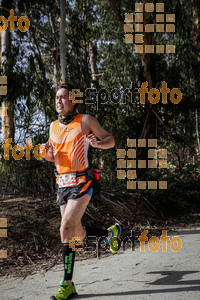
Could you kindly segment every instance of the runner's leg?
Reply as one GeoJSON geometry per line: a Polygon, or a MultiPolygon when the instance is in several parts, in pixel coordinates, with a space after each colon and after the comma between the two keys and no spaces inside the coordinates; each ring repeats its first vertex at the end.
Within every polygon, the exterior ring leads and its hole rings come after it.
{"type": "Polygon", "coordinates": [[[89,202],[90,198],[89,194],[85,194],[85,195],[77,199],[69,199],[67,204],[65,208],[62,209],[61,214],[63,213],[61,224],[60,232],[61,234],[61,239],[62,243],[69,242],[69,241],[73,236],[75,229],[78,224],[78,228],[83,229],[82,225],[80,224],[81,220],[82,217],[89,202]]]}
{"type": "MultiPolygon", "coordinates": [[[[111,234],[108,230],[104,229],[100,229],[91,227],[83,227],[81,221],[81,219],[78,224],[74,227],[74,235],[72,236],[80,237],[80,238],[82,241],[85,237],[94,236],[98,238],[99,237],[106,236],[108,240],[111,236],[111,234]]],[[[67,206],[67,204],[60,206],[61,214],[62,217],[64,213],[67,206]]]]}
{"type": "Polygon", "coordinates": [[[61,212],[62,218],[60,230],[61,238],[63,245],[63,255],[65,268],[65,272],[64,279],[70,284],[72,283],[73,267],[74,267],[75,251],[72,251],[72,248],[69,247],[69,241],[74,237],[78,237],[82,240],[87,236],[94,236],[98,237],[105,236],[110,237],[110,232],[104,229],[90,228],[85,229],[82,225],[81,220],[87,206],[89,202],[91,197],[87,194],[79,198],[75,199],[69,199],[67,204],[61,206],[61,212]]]}
{"type": "MultiPolygon", "coordinates": [[[[86,231],[85,227],[82,226],[81,219],[80,221],[75,227],[75,235],[76,237],[80,237],[81,241],[82,240],[84,239],[86,235],[86,231]]],[[[67,204],[60,206],[61,217],[62,217],[64,213],[67,206],[67,204]]]]}
{"type": "Polygon", "coordinates": [[[61,213],[62,217],[60,231],[61,237],[61,241],[63,244],[63,255],[65,271],[64,276],[64,280],[68,280],[66,281],[70,284],[72,284],[73,266],[74,268],[75,251],[73,251],[69,244],[69,241],[73,239],[71,238],[77,236],[77,233],[83,236],[84,236],[84,231],[81,223],[81,219],[83,215],[91,197],[87,194],[85,194],[85,195],[77,199],[69,199],[67,203],[63,209],[61,206],[61,213]],[[78,233],[77,231],[78,228],[78,233]]]}
{"type": "Polygon", "coordinates": [[[67,202],[66,204],[60,206],[61,217],[63,217],[64,212],[67,206],[67,202]]]}

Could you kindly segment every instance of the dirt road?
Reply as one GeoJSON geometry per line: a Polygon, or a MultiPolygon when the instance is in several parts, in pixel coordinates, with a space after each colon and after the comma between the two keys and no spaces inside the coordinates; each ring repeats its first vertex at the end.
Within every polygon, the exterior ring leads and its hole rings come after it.
{"type": "MultiPolygon", "coordinates": [[[[156,252],[150,252],[146,241],[145,252],[141,252],[139,247],[134,251],[128,250],[115,255],[100,259],[97,258],[88,260],[80,261],[75,264],[74,276],[74,280],[79,297],[76,299],[89,299],[93,300],[102,299],[108,300],[125,299],[177,299],[192,299],[196,300],[200,299],[200,228],[187,230],[169,234],[170,239],[175,235],[181,238],[182,244],[182,249],[178,252],[173,252],[170,248],[170,242],[168,242],[168,247],[166,252],[162,252],[162,247],[156,252]]],[[[29,276],[24,279],[20,278],[17,279],[0,277],[0,300],[48,300],[53,293],[58,289],[58,285],[63,276],[63,271],[62,264],[46,272],[42,271],[29,276]]]]}

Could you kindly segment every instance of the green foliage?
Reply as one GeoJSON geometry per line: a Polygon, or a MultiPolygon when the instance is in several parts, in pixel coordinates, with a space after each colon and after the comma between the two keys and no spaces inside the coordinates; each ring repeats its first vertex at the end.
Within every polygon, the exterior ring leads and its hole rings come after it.
{"type": "MultiPolygon", "coordinates": [[[[128,138],[140,138],[145,120],[145,109],[139,102],[139,94],[134,90],[142,85],[142,73],[141,58],[139,54],[134,54],[134,45],[124,43],[124,29],[111,8],[108,1],[76,0],[71,2],[66,0],[66,26],[67,74],[68,80],[75,83],[82,90],[89,87],[94,87],[91,76],[89,50],[89,46],[95,42],[97,46],[96,53],[98,76],[97,90],[104,88],[108,90],[109,99],[105,104],[98,94],[95,99],[101,102],[100,109],[96,110],[96,103],[86,106],[86,112],[95,116],[104,128],[110,132],[115,137],[116,147],[107,151],[94,150],[94,162],[102,164],[104,181],[108,180],[114,184],[118,182],[116,178],[116,148],[124,148],[128,138]],[[110,94],[113,87],[120,91],[121,98],[114,103],[110,100],[110,94]],[[127,99],[126,103],[122,103],[122,95],[128,87],[132,93],[132,101],[127,99]]],[[[14,102],[15,108],[16,142],[20,141],[24,144],[27,137],[31,138],[34,145],[47,141],[50,122],[57,118],[55,107],[55,87],[61,77],[59,65],[59,1],[19,1],[11,3],[16,6],[16,12],[20,15],[25,15],[29,17],[31,25],[27,33],[21,33],[18,29],[12,37],[12,46],[8,53],[9,63],[12,67],[8,80],[8,95],[0,100],[8,100],[14,102]]],[[[159,147],[167,148],[170,159],[179,172],[177,179],[169,175],[169,189],[176,188],[179,183],[180,174],[186,165],[192,163],[192,159],[198,160],[199,100],[200,95],[199,84],[200,67],[199,60],[200,51],[198,46],[200,40],[199,29],[195,28],[191,1],[165,0],[165,12],[176,14],[176,33],[165,35],[154,34],[153,43],[176,44],[176,54],[168,55],[155,54],[151,57],[154,64],[154,73],[156,88],[160,89],[163,81],[166,81],[170,89],[179,88],[184,96],[179,105],[175,105],[168,99],[166,106],[160,102],[153,107],[163,123],[158,123],[159,147]],[[194,43],[196,37],[197,45],[194,43]]],[[[34,170],[38,168],[40,174],[48,172],[47,163],[32,160],[28,162],[23,159],[18,162],[11,161],[2,163],[2,171],[6,170],[8,174],[18,172],[21,168],[26,171],[22,174],[18,174],[20,186],[33,186],[36,181],[34,170]]],[[[119,13],[123,17],[125,13],[134,12],[134,1],[113,1],[119,13]]],[[[194,1],[196,16],[200,14],[200,5],[198,1],[194,1]]],[[[3,1],[3,6],[10,8],[7,3],[3,1]]],[[[147,171],[144,176],[149,176],[147,171]]]]}

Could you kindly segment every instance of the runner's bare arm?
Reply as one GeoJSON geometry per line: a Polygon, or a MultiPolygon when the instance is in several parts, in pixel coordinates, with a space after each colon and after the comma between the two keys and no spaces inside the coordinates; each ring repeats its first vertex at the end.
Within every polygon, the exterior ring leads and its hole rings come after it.
{"type": "MultiPolygon", "coordinates": [[[[47,161],[52,162],[54,162],[53,149],[52,143],[51,143],[50,139],[44,144],[42,145],[45,147],[46,153],[45,157],[44,157],[47,161]]],[[[49,133],[49,137],[51,136],[51,132],[52,126],[53,123],[50,124],[49,133]]]]}
{"type": "Polygon", "coordinates": [[[49,141],[44,144],[42,145],[45,147],[46,153],[45,157],[44,157],[47,161],[54,162],[53,149],[51,144],[49,141]]]}
{"type": "Polygon", "coordinates": [[[86,139],[90,145],[96,148],[107,149],[114,147],[115,145],[114,137],[108,132],[103,128],[101,126],[97,120],[93,117],[89,115],[84,115],[83,124],[84,122],[85,127],[89,133],[90,134],[86,134],[86,139]],[[100,140],[99,142],[96,138],[97,136],[100,140]]]}

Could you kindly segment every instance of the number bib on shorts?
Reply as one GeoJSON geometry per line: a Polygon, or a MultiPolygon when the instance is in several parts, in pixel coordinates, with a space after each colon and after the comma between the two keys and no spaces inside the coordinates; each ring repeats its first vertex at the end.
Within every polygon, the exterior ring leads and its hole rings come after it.
{"type": "Polygon", "coordinates": [[[77,184],[76,173],[68,173],[66,174],[60,175],[59,178],[59,186],[60,188],[63,187],[75,186],[77,184]]]}

